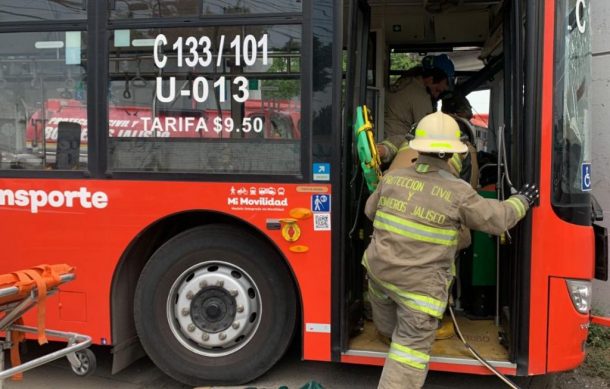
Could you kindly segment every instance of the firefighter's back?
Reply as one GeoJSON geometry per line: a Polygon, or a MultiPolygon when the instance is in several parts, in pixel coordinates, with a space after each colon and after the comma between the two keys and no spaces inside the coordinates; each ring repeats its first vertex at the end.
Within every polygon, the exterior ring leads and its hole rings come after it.
{"type": "Polygon", "coordinates": [[[407,290],[441,298],[445,296],[436,296],[451,279],[451,270],[457,247],[460,223],[459,204],[462,197],[471,190],[467,183],[454,177],[447,169],[446,161],[436,158],[421,156],[413,167],[392,170],[383,177],[378,190],[369,200],[372,204],[367,204],[367,210],[374,209],[372,217],[375,229],[371,244],[367,249],[366,256],[370,271],[380,279],[389,282],[407,290]]]}

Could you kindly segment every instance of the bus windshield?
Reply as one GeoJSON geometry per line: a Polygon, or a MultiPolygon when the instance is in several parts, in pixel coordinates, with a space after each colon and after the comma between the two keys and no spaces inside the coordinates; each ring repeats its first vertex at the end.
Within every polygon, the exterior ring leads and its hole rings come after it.
{"type": "Polygon", "coordinates": [[[590,207],[588,193],[591,188],[591,111],[589,106],[591,78],[591,59],[592,59],[588,2],[584,0],[562,0],[557,3],[555,78],[554,136],[553,171],[553,204],[556,208],[570,206],[590,207]]]}

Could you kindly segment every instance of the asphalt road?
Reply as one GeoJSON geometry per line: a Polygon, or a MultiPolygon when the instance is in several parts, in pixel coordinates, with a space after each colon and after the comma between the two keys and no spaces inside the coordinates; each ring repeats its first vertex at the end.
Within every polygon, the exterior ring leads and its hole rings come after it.
{"type": "MultiPolygon", "coordinates": [[[[79,377],[73,374],[65,358],[58,360],[25,373],[23,381],[17,382],[7,380],[4,387],[10,389],[80,389],[85,388],[98,389],[146,389],[150,388],[169,389],[179,389],[190,388],[179,383],[164,374],[147,358],[139,360],[123,371],[115,375],[111,375],[111,356],[109,348],[93,347],[98,363],[97,371],[90,377],[79,377]]],[[[298,389],[313,380],[319,383],[326,389],[375,388],[381,372],[381,367],[301,361],[298,347],[293,346],[279,363],[266,374],[247,386],[231,387],[235,389],[251,388],[264,389],[278,389],[281,385],[291,389],[298,389]]],[[[493,376],[476,376],[430,372],[424,389],[468,388],[503,389],[508,387],[493,376]]],[[[57,345],[40,347],[34,342],[28,342],[24,361],[43,350],[48,351],[57,345]]]]}

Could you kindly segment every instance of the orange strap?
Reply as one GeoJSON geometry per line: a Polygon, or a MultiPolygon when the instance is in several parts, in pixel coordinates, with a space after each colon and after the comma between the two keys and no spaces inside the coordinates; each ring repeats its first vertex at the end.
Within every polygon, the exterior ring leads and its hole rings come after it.
{"type": "MultiPolygon", "coordinates": [[[[17,366],[21,364],[19,349],[20,343],[24,340],[25,336],[24,332],[16,331],[11,331],[11,340],[12,344],[10,352],[11,366],[13,367],[17,366]]],[[[16,373],[10,378],[14,381],[18,381],[23,379],[23,373],[16,373]]],[[[22,316],[14,322],[15,324],[22,325],[24,324],[22,316]]]]}
{"type": "MultiPolygon", "coordinates": [[[[38,343],[41,345],[48,343],[45,333],[45,324],[46,306],[47,288],[47,284],[44,279],[42,275],[36,270],[29,269],[22,271],[31,278],[36,284],[38,291],[37,316],[38,338],[38,343]]],[[[44,275],[45,269],[41,266],[34,269],[41,269],[44,275]]]]}
{"type": "MultiPolygon", "coordinates": [[[[72,272],[74,269],[66,265],[41,265],[29,269],[15,272],[0,277],[0,281],[14,281],[13,285],[18,287],[20,295],[30,292],[28,286],[35,284],[38,290],[37,303],[37,317],[38,341],[40,345],[44,344],[48,342],[45,333],[46,301],[48,289],[57,285],[61,282],[60,273],[72,272]]],[[[19,345],[25,338],[25,333],[18,331],[11,331],[11,340],[12,344],[10,352],[11,363],[13,367],[17,366],[21,364],[19,349],[19,345]]],[[[22,373],[17,373],[12,376],[12,380],[20,380],[24,377],[22,373]]],[[[23,318],[19,317],[14,324],[23,325],[24,323],[23,318]]]]}

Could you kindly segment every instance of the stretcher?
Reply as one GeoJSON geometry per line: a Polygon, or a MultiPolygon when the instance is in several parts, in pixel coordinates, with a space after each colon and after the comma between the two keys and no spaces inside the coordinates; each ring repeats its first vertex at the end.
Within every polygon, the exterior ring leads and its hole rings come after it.
{"type": "Polygon", "coordinates": [[[374,137],[372,119],[369,111],[366,105],[357,107],[354,128],[354,133],[357,151],[360,160],[364,178],[368,188],[371,193],[375,190],[382,175],[381,168],[381,162],[374,137]]]}
{"type": "Polygon", "coordinates": [[[0,336],[4,335],[0,340],[0,389],[2,389],[4,380],[9,377],[18,380],[22,378],[22,373],[63,357],[67,357],[73,371],[77,375],[84,376],[92,374],[96,366],[95,355],[88,348],[91,344],[91,338],[85,335],[69,332],[50,330],[45,328],[45,316],[46,298],[57,293],[60,286],[75,279],[75,272],[73,267],[66,265],[41,265],[32,268],[11,273],[0,275],[0,336]],[[20,342],[24,340],[26,334],[37,334],[39,345],[47,343],[47,337],[63,340],[67,342],[66,346],[56,351],[51,352],[24,363],[20,364],[19,347],[20,342]],[[37,307],[37,327],[23,325],[23,315],[35,306],[37,307]],[[4,369],[4,358],[6,350],[10,350],[11,362],[11,368],[4,369]]]}

